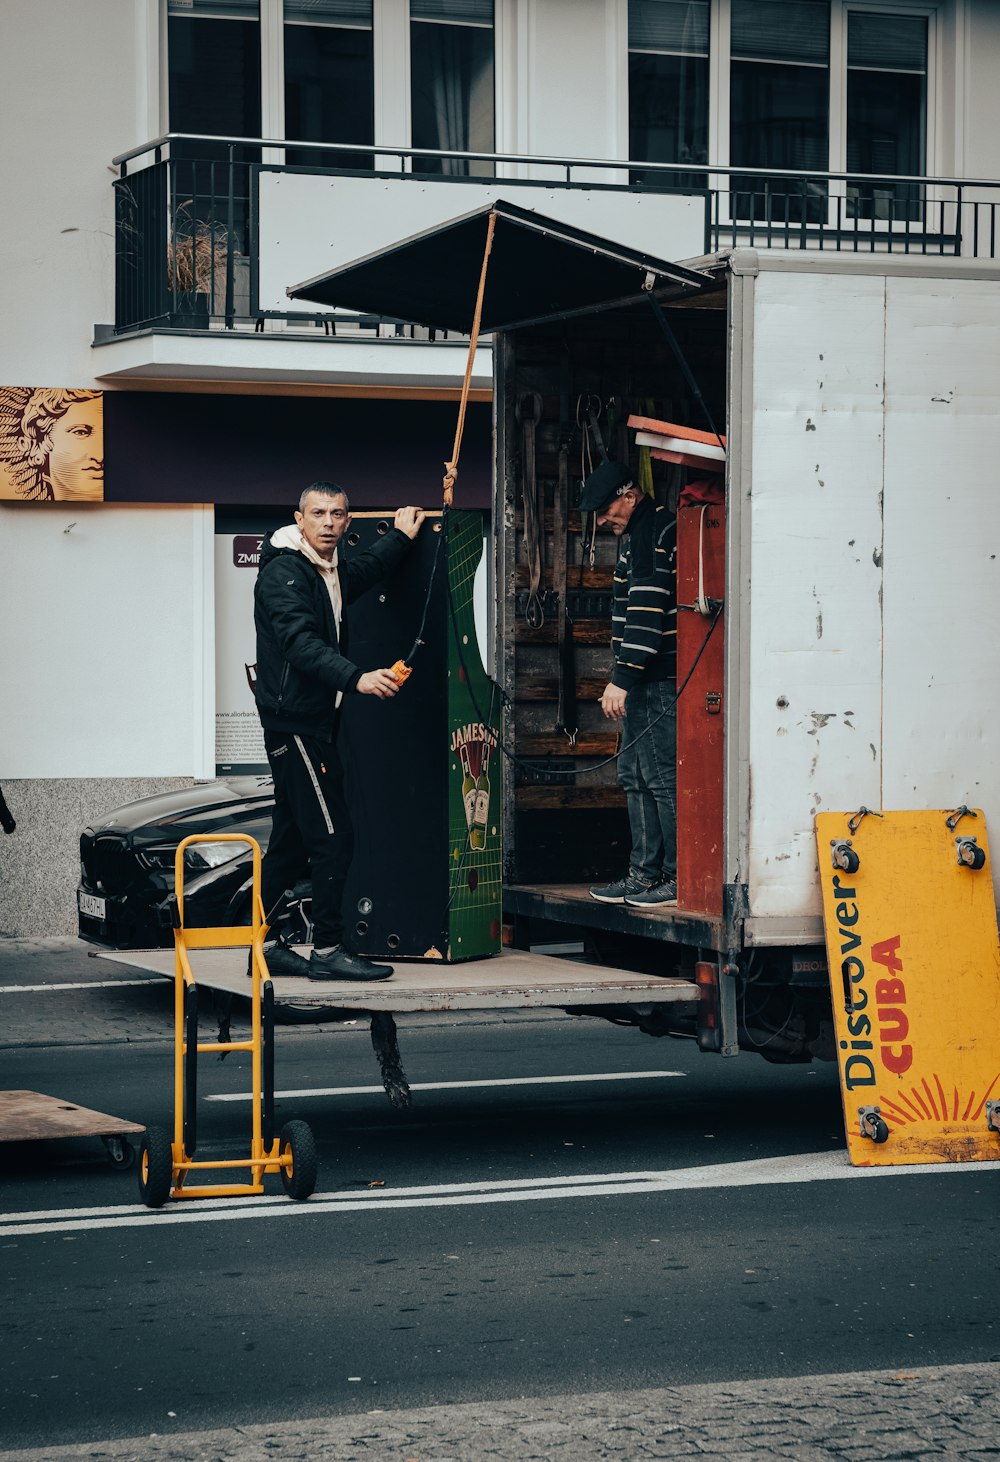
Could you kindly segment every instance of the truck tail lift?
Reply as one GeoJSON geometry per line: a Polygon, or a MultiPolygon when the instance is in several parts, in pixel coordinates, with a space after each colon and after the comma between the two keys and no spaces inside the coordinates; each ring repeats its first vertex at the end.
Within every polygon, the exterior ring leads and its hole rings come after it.
{"type": "Polygon", "coordinates": [[[186,837],[177,847],[175,861],[175,893],[171,907],[174,920],[175,977],[174,1129],[172,1142],[164,1128],[148,1127],[142,1142],[138,1175],[140,1197],[148,1207],[159,1208],[170,1198],[210,1198],[264,1193],[263,1176],[280,1172],[285,1191],[292,1199],[305,1200],[315,1190],[318,1157],[312,1132],[304,1121],[289,1121],[274,1138],[274,991],[263,953],[263,941],[267,930],[261,898],[261,852],[258,842],[244,835],[211,833],[186,837]],[[252,1132],[250,1157],[197,1162],[197,1058],[201,1053],[247,1051],[252,1054],[252,1132]],[[229,841],[250,844],[253,857],[251,927],[187,928],[184,922],[184,865],[186,848],[200,841],[229,841]],[[198,1042],[198,990],[188,951],[246,947],[250,933],[251,1033],[247,1041],[198,1042]],[[250,1182],[190,1186],[186,1180],[195,1170],[250,1169],[250,1182]]]}

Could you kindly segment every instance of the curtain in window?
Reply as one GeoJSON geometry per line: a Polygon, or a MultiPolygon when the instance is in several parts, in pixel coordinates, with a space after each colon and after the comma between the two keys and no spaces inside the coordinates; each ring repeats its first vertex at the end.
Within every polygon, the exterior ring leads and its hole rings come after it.
{"type": "MultiPolygon", "coordinates": [[[[411,97],[413,146],[456,151],[493,151],[495,143],[493,0],[413,0],[411,7],[411,97]]],[[[419,170],[454,175],[492,176],[493,165],[452,159],[416,158],[415,165],[419,170]]]]}

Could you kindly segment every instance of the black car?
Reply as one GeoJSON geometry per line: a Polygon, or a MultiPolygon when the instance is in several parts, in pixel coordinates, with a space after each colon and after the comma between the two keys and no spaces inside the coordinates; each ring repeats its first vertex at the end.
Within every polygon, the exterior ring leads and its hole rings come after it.
{"type": "MultiPolygon", "coordinates": [[[[235,777],[147,798],[124,806],[83,831],[80,841],[81,879],[77,894],[79,935],[86,940],[113,948],[171,947],[173,942],[169,909],[163,906],[174,890],[174,862],[177,845],[190,834],[244,833],[254,838],[265,852],[271,828],[273,785],[269,777],[235,777]]],[[[185,923],[199,928],[251,923],[252,851],[247,845],[225,842],[193,844],[185,853],[185,923]]]]}

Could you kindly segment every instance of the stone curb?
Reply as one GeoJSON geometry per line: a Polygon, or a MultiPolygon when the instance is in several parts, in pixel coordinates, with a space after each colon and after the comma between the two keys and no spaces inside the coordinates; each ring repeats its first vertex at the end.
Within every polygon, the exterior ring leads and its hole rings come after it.
{"type": "Polygon", "coordinates": [[[367,1413],[314,1419],[0,1453],[0,1462],[257,1462],[499,1462],[601,1462],[605,1459],[723,1458],[730,1462],[812,1462],[812,1458],[865,1462],[933,1458],[984,1460],[1000,1452],[999,1368],[995,1363],[946,1367],[720,1383],[620,1393],[561,1396],[367,1413]]]}

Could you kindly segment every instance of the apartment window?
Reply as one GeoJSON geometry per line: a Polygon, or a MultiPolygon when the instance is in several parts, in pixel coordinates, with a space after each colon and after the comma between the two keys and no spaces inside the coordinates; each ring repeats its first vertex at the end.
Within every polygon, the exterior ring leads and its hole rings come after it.
{"type": "Polygon", "coordinates": [[[173,131],[226,136],[259,137],[261,122],[261,67],[259,11],[257,0],[168,0],[169,126],[173,131]]]}
{"type": "MultiPolygon", "coordinates": [[[[371,144],[374,140],[374,74],[371,0],[284,0],[285,136],[294,140],[371,144]]],[[[367,168],[372,166],[371,154],[322,153],[316,150],[288,149],[285,157],[289,165],[367,168]]]]}
{"type": "MultiPolygon", "coordinates": [[[[414,148],[490,152],[495,149],[495,117],[493,0],[410,0],[410,57],[412,144],[414,148]]],[[[418,156],[413,163],[418,171],[456,175],[493,176],[493,164],[418,156]]]]}
{"type": "MultiPolygon", "coordinates": [[[[168,0],[168,41],[169,127],[171,131],[226,137],[260,137],[261,128],[261,50],[258,0],[168,0]]],[[[170,146],[171,186],[170,213],[174,258],[191,258],[191,272],[211,297],[213,313],[221,313],[225,294],[226,262],[231,251],[246,256],[249,246],[250,216],[250,166],[260,158],[260,149],[210,143],[177,142],[170,146]]]]}
{"type": "MultiPolygon", "coordinates": [[[[642,161],[699,165],[708,162],[709,64],[709,0],[629,0],[629,159],[642,161]]],[[[632,179],[653,186],[704,187],[704,174],[636,172],[632,179]]]]}
{"type": "MultiPolygon", "coordinates": [[[[826,171],[829,157],[830,55],[830,0],[732,0],[730,88],[730,163],[737,167],[826,171]]],[[[819,222],[824,213],[827,188],[823,182],[803,184],[797,180],[733,177],[733,216],[780,222],[819,222]]]]}
{"type": "Polygon", "coordinates": [[[878,182],[878,175],[923,175],[927,167],[927,114],[928,26],[927,17],[849,10],[847,17],[847,78],[846,151],[847,171],[877,175],[871,185],[848,185],[848,207],[852,216],[889,221],[920,219],[921,185],[878,182]]]}

